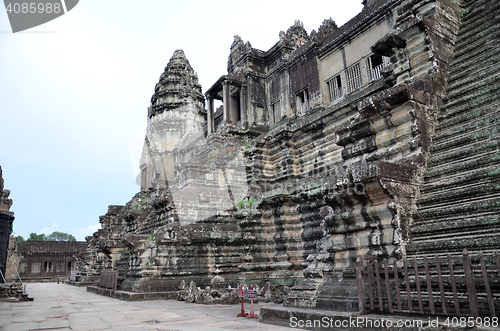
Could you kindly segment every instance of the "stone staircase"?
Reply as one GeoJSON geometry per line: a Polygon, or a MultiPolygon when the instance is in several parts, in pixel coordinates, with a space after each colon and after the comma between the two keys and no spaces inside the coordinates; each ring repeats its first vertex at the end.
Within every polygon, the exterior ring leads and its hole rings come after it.
{"type": "Polygon", "coordinates": [[[447,98],[439,118],[428,167],[421,190],[421,194],[411,230],[412,241],[407,247],[407,255],[417,255],[448,252],[459,253],[465,248],[469,250],[486,251],[500,248],[500,2],[496,0],[478,0],[470,3],[462,14],[462,21],[456,43],[454,57],[447,83],[447,98]]]}
{"type": "Polygon", "coordinates": [[[0,299],[3,298],[14,298],[19,301],[33,301],[34,299],[29,297],[28,295],[23,288],[23,284],[17,283],[3,283],[1,284],[0,285],[0,299]]]}

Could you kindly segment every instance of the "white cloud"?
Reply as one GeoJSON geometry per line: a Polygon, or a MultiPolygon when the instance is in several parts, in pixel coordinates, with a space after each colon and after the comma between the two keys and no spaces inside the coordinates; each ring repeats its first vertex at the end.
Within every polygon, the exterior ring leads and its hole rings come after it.
{"type": "Polygon", "coordinates": [[[54,222],[50,228],[44,228],[38,231],[37,234],[42,234],[42,233],[48,236],[49,235],[55,231],[58,231],[58,224],[54,222]]]}
{"type": "Polygon", "coordinates": [[[75,236],[78,242],[79,241],[85,241],[85,237],[88,236],[92,236],[94,232],[95,232],[101,228],[101,224],[94,224],[96,225],[91,225],[86,228],[81,228],[73,229],[68,233],[70,233],[75,236]]]}

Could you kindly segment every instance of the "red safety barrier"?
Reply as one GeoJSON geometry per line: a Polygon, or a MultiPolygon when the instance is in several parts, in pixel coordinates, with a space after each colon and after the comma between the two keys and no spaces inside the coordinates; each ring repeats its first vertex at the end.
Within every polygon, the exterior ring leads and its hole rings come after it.
{"type": "Polygon", "coordinates": [[[247,317],[248,315],[248,313],[245,313],[244,308],[244,289],[242,285],[241,284],[238,288],[238,297],[242,298],[241,299],[241,313],[236,316],[238,317],[247,317]]]}
{"type": "Polygon", "coordinates": [[[256,292],[253,286],[249,286],[248,290],[247,291],[247,297],[251,299],[251,308],[250,312],[247,317],[248,318],[258,318],[258,317],[255,313],[253,305],[253,298],[255,298],[256,292]]]}

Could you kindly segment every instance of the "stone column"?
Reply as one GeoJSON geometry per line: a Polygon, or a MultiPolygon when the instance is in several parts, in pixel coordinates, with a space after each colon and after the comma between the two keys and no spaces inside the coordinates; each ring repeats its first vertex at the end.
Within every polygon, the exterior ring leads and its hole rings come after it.
{"type": "MultiPolygon", "coordinates": [[[[289,72],[285,70],[285,81],[286,81],[284,93],[282,95],[282,107],[286,108],[285,109],[285,112],[288,116],[292,118],[296,118],[297,117],[297,113],[293,107],[292,109],[292,103],[290,99],[291,94],[290,89],[290,81],[289,72]]],[[[271,109],[271,105],[269,105],[268,109],[271,109]]]]}
{"type": "Polygon", "coordinates": [[[9,241],[11,232],[12,224],[14,217],[4,212],[0,212],[0,272],[1,274],[0,279],[0,283],[4,283],[4,279],[6,274],[6,268],[8,253],[9,241]]]}
{"type": "Polygon", "coordinates": [[[228,123],[232,123],[231,118],[231,104],[230,87],[230,83],[226,81],[225,81],[221,84],[223,84],[223,103],[224,115],[223,113],[224,118],[224,122],[228,123]]]}
{"type": "Polygon", "coordinates": [[[208,105],[207,116],[207,126],[208,124],[207,132],[209,136],[214,130],[214,120],[213,122],[214,114],[214,102],[213,97],[209,96],[207,96],[208,105]]]}
{"type": "Polygon", "coordinates": [[[245,105],[244,101],[245,101],[243,90],[242,86],[241,88],[240,86],[239,102],[239,106],[240,118],[242,125],[242,127],[245,127],[245,124],[247,121],[245,105]]]}

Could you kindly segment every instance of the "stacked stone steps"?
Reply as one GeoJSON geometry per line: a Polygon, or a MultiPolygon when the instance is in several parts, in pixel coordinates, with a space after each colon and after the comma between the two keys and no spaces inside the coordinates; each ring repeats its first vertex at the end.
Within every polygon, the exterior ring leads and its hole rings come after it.
{"type": "Polygon", "coordinates": [[[500,2],[494,3],[490,0],[474,1],[468,9],[470,13],[463,18],[463,23],[460,28],[458,40],[455,46],[454,62],[451,67],[452,71],[448,79],[449,103],[446,108],[456,108],[451,112],[445,112],[444,117],[454,116],[456,112],[470,110],[469,103],[472,100],[476,101],[472,106],[477,106],[477,101],[481,101],[481,93],[491,96],[500,89],[499,78],[497,74],[500,70],[500,50],[498,46],[500,39],[500,2]],[[456,107],[459,105],[468,107],[456,107]],[[459,98],[460,94],[464,97],[459,98]]]}
{"type": "MultiPolygon", "coordinates": [[[[500,41],[500,30],[495,33],[486,46],[470,46],[469,50],[466,54],[468,57],[462,60],[455,59],[451,67],[452,72],[448,80],[449,102],[447,106],[448,109],[468,102],[482,92],[488,91],[487,87],[493,86],[498,88],[498,78],[495,74],[499,71],[498,59],[500,58],[500,50],[497,45],[500,41]]],[[[500,27],[500,16],[496,22],[500,27]]],[[[489,40],[489,37],[484,38],[489,40]]]]}
{"type": "MultiPolygon", "coordinates": [[[[496,76],[492,76],[492,71],[497,74],[500,70],[498,62],[497,63],[488,65],[487,67],[478,67],[474,69],[474,72],[470,72],[471,76],[467,77],[461,77],[461,79],[457,79],[450,88],[454,92],[450,92],[448,98],[456,100],[448,105],[451,107],[455,104],[461,104],[473,98],[476,94],[480,94],[482,92],[489,91],[488,87],[492,87],[496,90],[498,90],[498,83],[500,79],[496,76]],[[462,96],[462,98],[458,98],[456,97],[462,96]]],[[[500,54],[500,49],[495,51],[500,54]]],[[[500,56],[493,57],[497,60],[500,56]]]]}
{"type": "Polygon", "coordinates": [[[473,231],[476,236],[480,236],[479,230],[483,225],[489,228],[485,231],[490,234],[494,229],[493,236],[497,238],[500,231],[500,225],[498,221],[490,222],[497,219],[500,212],[500,186],[498,165],[493,165],[487,168],[478,169],[469,172],[469,177],[461,173],[451,178],[445,178],[440,181],[431,181],[432,184],[423,187],[422,197],[419,202],[419,211],[415,218],[415,223],[412,229],[414,243],[436,239],[436,231],[441,230],[446,234],[446,238],[457,237],[465,237],[473,231]]]}
{"type": "MultiPolygon", "coordinates": [[[[476,69],[473,65],[480,62],[483,66],[480,70],[496,63],[495,60],[498,56],[497,44],[490,35],[490,39],[484,37],[482,48],[477,43],[472,46],[466,46],[461,62],[455,62],[450,70],[454,70],[455,71],[449,74],[448,83],[451,84],[459,83],[461,79],[467,79],[468,74],[474,73],[476,69]],[[491,52],[486,57],[485,50],[491,52]]],[[[494,36],[498,36],[498,32],[495,32],[494,36]]]]}
{"type": "MultiPolygon", "coordinates": [[[[472,204],[470,208],[465,204],[457,208],[453,208],[450,212],[442,214],[429,212],[422,215],[423,216],[428,215],[428,218],[423,218],[416,223],[412,228],[412,234],[415,238],[414,243],[437,239],[436,235],[442,233],[448,239],[455,237],[465,238],[472,233],[475,237],[480,231],[486,234],[491,234],[493,230],[497,232],[491,235],[497,238],[500,227],[500,223],[498,219],[499,208],[489,208],[489,211],[483,210],[480,206],[488,204],[490,201],[484,200],[477,204],[472,204]],[[457,214],[461,212],[465,215],[468,214],[468,217],[459,217],[457,214]]],[[[498,200],[494,202],[498,203],[498,200]]]]}
{"type": "MultiPolygon", "coordinates": [[[[450,76],[448,80],[448,89],[454,91],[450,96],[451,97],[458,95],[460,91],[455,91],[454,90],[462,87],[469,88],[471,83],[476,83],[478,78],[480,79],[484,79],[491,76],[491,71],[498,72],[499,70],[498,65],[498,61],[500,57],[500,50],[497,46],[498,42],[492,41],[485,47],[488,49],[488,56],[484,55],[485,48],[479,48],[481,51],[474,49],[470,51],[469,56],[465,61],[451,69],[457,73],[450,76]],[[476,53],[473,57],[470,56],[472,53],[476,53]],[[480,62],[480,66],[476,65],[480,62]]],[[[497,34],[497,38],[500,33],[499,31],[497,34]]]]}
{"type": "MultiPolygon", "coordinates": [[[[477,192],[484,192],[484,190],[477,190],[477,186],[490,183],[490,177],[496,177],[500,176],[497,170],[498,168],[495,164],[489,167],[481,169],[476,169],[465,174],[459,175],[452,178],[448,181],[433,181],[432,184],[426,185],[421,192],[423,195],[419,201],[421,209],[419,210],[424,210],[426,204],[433,201],[433,195],[446,193],[451,194],[461,187],[469,192],[469,196],[472,197],[477,192]]],[[[442,201],[446,201],[447,197],[442,197],[442,201]]]]}
{"type": "MultiPolygon", "coordinates": [[[[472,186],[480,186],[484,188],[481,191],[485,192],[489,190],[498,191],[498,183],[500,176],[500,172],[497,171],[500,158],[500,153],[496,150],[490,150],[494,148],[498,149],[499,143],[493,140],[484,144],[475,155],[473,149],[464,149],[464,153],[460,153],[458,149],[448,159],[440,160],[441,165],[434,167],[434,164],[429,163],[428,173],[425,177],[426,184],[421,188],[421,198],[419,202],[421,208],[425,209],[429,203],[433,201],[432,196],[438,193],[442,195],[437,199],[456,199],[462,193],[458,191],[466,190],[472,194],[476,191],[472,186]],[[443,196],[443,192],[453,195],[448,197],[443,196]],[[485,185],[493,188],[486,189],[485,185]],[[485,151],[481,151],[484,147],[485,151]]],[[[464,199],[469,199],[465,196],[464,199]]]]}
{"type": "Polygon", "coordinates": [[[448,169],[452,167],[454,162],[467,162],[468,156],[470,159],[472,153],[478,153],[474,156],[477,158],[490,156],[498,148],[500,144],[497,140],[493,139],[500,131],[500,120],[494,112],[492,115],[482,119],[481,121],[474,121],[469,126],[466,122],[462,129],[454,129],[449,131],[448,139],[440,141],[440,144],[431,149],[432,156],[428,160],[428,164],[430,168],[427,177],[434,177],[443,173],[450,173],[448,169]],[[482,141],[483,138],[491,139],[488,141],[482,141]],[[455,135],[452,131],[456,131],[455,135]]]}
{"type": "Polygon", "coordinates": [[[444,148],[448,148],[450,143],[459,138],[462,139],[469,137],[468,132],[466,127],[474,127],[477,122],[481,122],[487,119],[495,118],[495,114],[491,109],[500,108],[500,101],[490,103],[490,104],[468,109],[468,111],[459,111],[454,114],[456,116],[448,117],[440,117],[440,127],[441,131],[433,139],[435,145],[431,147],[431,152],[435,153],[444,148]],[[457,127],[458,124],[465,128],[457,127]]]}
{"type": "Polygon", "coordinates": [[[465,219],[471,221],[480,217],[484,217],[489,214],[494,215],[500,211],[500,200],[497,193],[484,197],[477,196],[476,199],[471,199],[459,201],[449,201],[445,203],[433,204],[431,208],[420,210],[418,214],[418,218],[416,218],[414,228],[425,226],[429,223],[441,222],[443,227],[449,226],[451,229],[457,221],[465,219]]]}
{"type": "Polygon", "coordinates": [[[463,27],[461,27],[460,36],[461,39],[456,42],[455,47],[455,52],[454,56],[456,60],[461,61],[464,59],[469,59],[475,55],[480,53],[476,50],[481,46],[485,46],[497,35],[500,29],[497,24],[500,14],[498,10],[500,9],[500,3],[496,3],[488,13],[480,16],[480,7],[473,8],[469,14],[462,19],[462,23],[463,27]]]}
{"type": "MultiPolygon", "coordinates": [[[[493,95],[500,92],[500,79],[497,77],[491,77],[479,82],[475,81],[472,86],[468,87],[467,86],[463,87],[461,91],[456,92],[455,99],[448,104],[448,109],[455,107],[459,107],[453,112],[458,113],[462,112],[466,110],[462,106],[472,103],[472,108],[472,110],[483,103],[474,103],[472,102],[479,101],[499,101],[498,96],[493,95]]],[[[451,114],[447,115],[450,116],[451,114]]]]}
{"type": "MultiPolygon", "coordinates": [[[[496,104],[500,103],[500,95],[499,90],[496,90],[496,93],[491,93],[477,94],[474,99],[466,100],[456,105],[452,108],[443,108],[442,111],[447,113],[440,114],[439,120],[448,120],[452,121],[455,120],[456,116],[468,116],[474,116],[475,113],[485,111],[489,111],[496,104]]],[[[438,132],[434,140],[435,145],[437,143],[446,136],[446,132],[438,132]]]]}
{"type": "Polygon", "coordinates": [[[407,255],[415,255],[447,252],[456,253],[466,248],[474,250],[492,250],[500,247],[500,139],[500,64],[500,49],[497,45],[500,38],[500,2],[493,0],[480,0],[471,3],[467,9],[470,13],[464,17],[458,34],[453,61],[447,87],[448,95],[441,113],[434,138],[427,169],[411,231],[412,242],[407,246],[407,255]]]}
{"type": "Polygon", "coordinates": [[[477,0],[473,1],[470,1],[462,13],[462,21],[459,32],[461,37],[461,39],[456,40],[455,58],[463,53],[461,51],[463,46],[467,44],[476,37],[487,32],[490,27],[494,26],[494,24],[490,24],[492,18],[498,15],[498,9],[500,9],[500,4],[497,2],[493,2],[490,0],[477,0]]]}
{"type": "MultiPolygon", "coordinates": [[[[450,229],[457,231],[462,231],[471,230],[488,234],[488,231],[491,232],[491,227],[500,227],[500,219],[497,213],[493,212],[488,214],[485,214],[472,220],[468,219],[462,219],[456,218],[451,222],[445,226],[444,225],[443,219],[434,219],[424,224],[420,223],[412,229],[412,233],[419,235],[419,239],[423,241],[424,237],[428,238],[449,237],[448,233],[450,229]]],[[[450,221],[448,220],[444,219],[446,221],[450,221]]]]}
{"type": "Polygon", "coordinates": [[[492,63],[490,56],[495,54],[495,49],[497,48],[500,29],[498,23],[500,20],[500,2],[495,4],[493,8],[485,14],[478,17],[481,14],[477,7],[472,9],[470,14],[464,18],[459,33],[459,40],[455,43],[454,61],[452,70],[456,71],[451,73],[448,82],[451,84],[457,79],[464,70],[470,70],[470,64],[475,61],[485,65],[492,63]],[[486,49],[493,53],[485,56],[484,50],[486,49]]]}
{"type": "MultiPolygon", "coordinates": [[[[483,171],[475,171],[465,178],[458,176],[454,177],[450,183],[441,181],[435,182],[427,187],[422,196],[419,202],[421,212],[426,212],[428,209],[445,207],[450,204],[463,203],[472,203],[477,200],[484,199],[490,196],[496,197],[500,189],[500,184],[491,184],[491,179],[487,176],[495,171],[495,165],[484,170],[489,171],[486,175],[483,171]]],[[[490,176],[500,178],[500,174],[496,176],[490,176]]]]}
{"type": "MultiPolygon", "coordinates": [[[[469,143],[462,141],[460,145],[450,146],[450,153],[448,154],[441,152],[435,157],[428,161],[428,172],[425,177],[426,181],[433,179],[437,181],[443,176],[449,177],[453,182],[455,176],[459,176],[464,179],[478,178],[474,171],[491,165],[495,165],[499,157],[498,151],[499,143],[497,140],[488,138],[489,140],[481,144],[477,142],[469,143]]],[[[485,131],[484,135],[488,134],[492,131],[485,131]]],[[[423,191],[424,192],[428,189],[425,187],[423,191]]],[[[429,184],[431,188],[434,184],[429,184]]],[[[478,136],[483,134],[479,133],[478,136]]]]}
{"type": "MultiPolygon", "coordinates": [[[[441,141],[449,138],[449,130],[444,130],[457,124],[466,125],[468,120],[471,121],[475,119],[484,117],[491,112],[491,108],[497,108],[500,103],[500,81],[495,76],[489,84],[479,88],[473,86],[466,88],[470,91],[465,95],[457,96],[453,104],[448,104],[444,107],[439,117],[441,130],[437,132],[433,140],[436,145],[434,149],[438,146],[441,141]],[[443,125],[441,128],[441,121],[443,125]]],[[[498,75],[500,71],[490,68],[487,72],[491,75],[498,75]]],[[[475,75],[479,70],[474,70],[470,75],[475,75]]],[[[473,79],[470,84],[476,84],[473,79]]],[[[455,129],[459,130],[460,126],[455,129]]],[[[497,58],[500,60],[500,56],[497,58]]]]}

